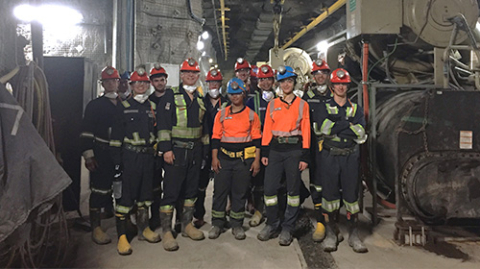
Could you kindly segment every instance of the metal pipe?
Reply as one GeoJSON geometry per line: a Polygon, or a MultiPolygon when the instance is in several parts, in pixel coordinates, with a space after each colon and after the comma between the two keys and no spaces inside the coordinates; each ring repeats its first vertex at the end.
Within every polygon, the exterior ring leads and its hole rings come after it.
{"type": "Polygon", "coordinates": [[[225,61],[227,60],[228,56],[228,52],[226,36],[225,16],[225,10],[226,12],[225,4],[225,0],[220,0],[221,21],[222,25],[222,31],[224,48],[225,54],[224,52],[225,61]]]}
{"type": "Polygon", "coordinates": [[[362,65],[362,77],[363,97],[363,103],[365,118],[368,119],[369,111],[369,102],[368,87],[367,82],[368,84],[368,61],[369,49],[369,45],[368,41],[364,41],[363,44],[363,55],[362,60],[363,58],[362,65]]]}
{"type": "MultiPolygon", "coordinates": [[[[283,44],[282,49],[286,49],[287,48],[306,33],[312,29],[317,25],[343,6],[346,2],[346,0],[339,0],[336,2],[325,11],[316,18],[309,24],[298,33],[284,45],[283,44]]],[[[220,1],[223,2],[223,0],[220,1]]]]}
{"type": "Polygon", "coordinates": [[[193,11],[192,6],[191,0],[187,0],[187,5],[189,13],[192,19],[193,19],[199,23],[200,23],[202,27],[204,25],[206,20],[203,18],[198,17],[193,11]]]}

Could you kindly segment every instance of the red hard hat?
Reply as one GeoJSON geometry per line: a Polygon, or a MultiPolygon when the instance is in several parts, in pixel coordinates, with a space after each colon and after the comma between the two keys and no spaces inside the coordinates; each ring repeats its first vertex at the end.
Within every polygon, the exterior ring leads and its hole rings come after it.
{"type": "Polygon", "coordinates": [[[223,79],[223,77],[220,71],[221,70],[216,69],[212,69],[207,73],[206,80],[207,82],[212,81],[222,81],[223,79]]]}
{"type": "Polygon", "coordinates": [[[251,66],[250,75],[252,77],[257,77],[258,69],[259,68],[255,65],[253,65],[251,66]]]}
{"type": "Polygon", "coordinates": [[[168,74],[166,72],[164,68],[157,63],[155,63],[153,68],[151,69],[150,74],[150,78],[151,78],[162,76],[166,76],[164,77],[168,78],[168,74]]]}
{"type": "Polygon", "coordinates": [[[315,72],[321,70],[326,70],[330,71],[330,68],[326,62],[327,61],[320,60],[322,59],[317,59],[317,60],[313,62],[312,69],[311,73],[313,74],[315,72]]]}
{"type": "Polygon", "coordinates": [[[270,66],[265,64],[266,65],[262,65],[258,70],[257,74],[258,78],[274,78],[274,73],[271,67],[270,66]]]}
{"type": "Polygon", "coordinates": [[[341,68],[340,68],[333,71],[330,77],[330,82],[333,83],[351,83],[351,79],[349,73],[345,69],[341,68]]]}
{"type": "Polygon", "coordinates": [[[187,58],[182,64],[180,71],[193,71],[200,72],[200,69],[198,63],[192,58],[187,58]]]}
{"type": "Polygon", "coordinates": [[[235,72],[241,69],[251,69],[251,68],[250,64],[246,60],[242,58],[238,58],[235,64],[235,72]]]}
{"type": "Polygon", "coordinates": [[[144,68],[140,68],[138,69],[132,73],[130,79],[130,83],[143,81],[148,82],[150,82],[148,75],[147,77],[147,73],[144,68]]]}
{"type": "Polygon", "coordinates": [[[114,67],[110,66],[107,66],[102,70],[101,75],[101,80],[116,79],[120,79],[119,73],[118,72],[114,67]]]}

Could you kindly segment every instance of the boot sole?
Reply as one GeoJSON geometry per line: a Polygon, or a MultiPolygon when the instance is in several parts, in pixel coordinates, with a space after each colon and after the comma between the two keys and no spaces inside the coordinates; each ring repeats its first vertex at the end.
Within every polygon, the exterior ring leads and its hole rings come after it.
{"type": "Polygon", "coordinates": [[[98,241],[92,237],[92,241],[97,244],[100,245],[104,245],[109,244],[113,241],[111,239],[107,241],[104,242],[98,241]]]}
{"type": "Polygon", "coordinates": [[[117,253],[122,256],[126,256],[131,255],[133,251],[130,249],[130,251],[126,252],[119,252],[117,249],[117,253]]]}
{"type": "Polygon", "coordinates": [[[290,242],[280,242],[279,240],[279,245],[282,246],[290,246],[293,241],[293,240],[288,241],[290,242]]]}
{"type": "Polygon", "coordinates": [[[141,241],[145,241],[149,243],[157,243],[161,242],[161,238],[160,238],[157,240],[152,240],[154,241],[150,240],[146,239],[147,238],[142,238],[138,237],[138,240],[141,241]]]}
{"type": "Polygon", "coordinates": [[[182,233],[182,237],[187,237],[195,241],[200,241],[205,239],[205,237],[197,238],[193,238],[188,235],[189,234],[182,233]]]}
{"type": "Polygon", "coordinates": [[[326,252],[333,252],[337,251],[337,247],[333,248],[324,248],[323,250],[326,252]]]}
{"type": "Polygon", "coordinates": [[[368,249],[367,248],[363,249],[354,249],[352,244],[349,244],[349,245],[352,249],[354,252],[359,253],[367,253],[368,251],[368,249]]]}
{"type": "Polygon", "coordinates": [[[178,246],[174,248],[165,248],[164,246],[164,250],[172,252],[172,251],[176,251],[180,248],[178,246]]]}
{"type": "Polygon", "coordinates": [[[279,232],[278,232],[271,234],[268,238],[264,238],[259,236],[260,235],[257,235],[257,239],[261,241],[267,241],[271,239],[277,238],[279,236],[279,232]]]}

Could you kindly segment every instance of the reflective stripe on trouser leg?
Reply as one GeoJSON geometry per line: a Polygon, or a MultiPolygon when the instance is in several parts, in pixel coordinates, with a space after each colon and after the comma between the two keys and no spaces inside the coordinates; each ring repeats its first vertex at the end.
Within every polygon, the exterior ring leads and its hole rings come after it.
{"type": "MultiPolygon", "coordinates": [[[[274,150],[270,150],[268,158],[269,158],[269,165],[265,168],[264,191],[264,199],[266,207],[266,213],[267,219],[266,224],[277,228],[280,222],[278,214],[279,207],[277,194],[279,189],[281,188],[281,181],[284,170],[284,157],[282,153],[274,150]]],[[[298,163],[297,165],[297,171],[298,169],[298,163]]]]}
{"type": "Polygon", "coordinates": [[[292,231],[294,228],[296,220],[298,216],[300,203],[300,192],[301,184],[303,184],[300,171],[298,169],[298,165],[300,161],[303,154],[302,150],[296,150],[288,152],[282,152],[284,159],[283,165],[285,170],[287,195],[287,205],[286,210],[284,216],[284,221],[282,224],[282,230],[292,231]]]}
{"type": "Polygon", "coordinates": [[[324,198],[322,198],[322,207],[325,211],[330,213],[335,211],[340,209],[340,200],[328,201],[324,198]]]}
{"type": "Polygon", "coordinates": [[[213,198],[212,207],[212,225],[222,228],[224,225],[226,220],[225,215],[226,217],[225,211],[227,204],[227,198],[230,193],[231,180],[232,176],[232,172],[229,168],[229,164],[228,160],[224,160],[221,153],[219,157],[222,164],[222,168],[219,173],[215,173],[213,198]],[[223,167],[225,164],[225,168],[223,167]]]}
{"type": "Polygon", "coordinates": [[[268,207],[272,206],[276,206],[278,203],[278,199],[277,195],[273,195],[275,196],[264,196],[265,205],[268,207]]]}
{"type": "Polygon", "coordinates": [[[222,161],[222,169],[226,169],[225,168],[226,163],[229,170],[230,169],[232,174],[231,181],[231,186],[230,191],[232,204],[230,214],[232,227],[242,227],[245,215],[245,206],[247,199],[248,193],[250,189],[251,177],[251,173],[249,170],[253,162],[253,159],[248,159],[243,161],[240,159],[231,159],[229,162],[222,161]]]}
{"type": "Polygon", "coordinates": [[[350,203],[344,200],[342,201],[344,202],[346,211],[352,214],[356,214],[356,213],[360,212],[359,204],[358,201],[353,202],[355,203],[350,203]]]}

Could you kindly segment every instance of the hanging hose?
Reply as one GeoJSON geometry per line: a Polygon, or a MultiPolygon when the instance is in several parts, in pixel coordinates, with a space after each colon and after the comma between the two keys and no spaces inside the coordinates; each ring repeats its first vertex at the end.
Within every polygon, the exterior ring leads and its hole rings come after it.
{"type": "MultiPolygon", "coordinates": [[[[68,253],[69,243],[69,232],[65,215],[62,205],[62,194],[34,209],[25,223],[17,228],[17,233],[10,238],[0,243],[0,268],[23,267],[31,268],[48,267],[63,267],[68,253]]],[[[2,77],[2,82],[9,82],[13,88],[13,95],[24,110],[26,115],[29,116],[38,132],[52,152],[55,153],[53,130],[49,99],[48,87],[43,70],[34,63],[16,68],[6,76],[2,77]]]]}

